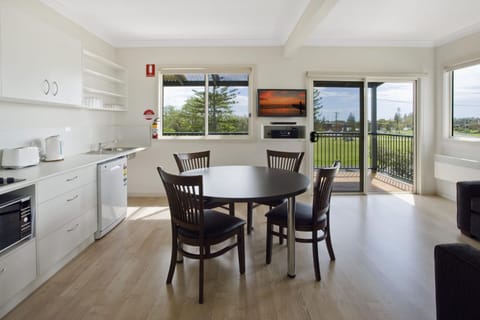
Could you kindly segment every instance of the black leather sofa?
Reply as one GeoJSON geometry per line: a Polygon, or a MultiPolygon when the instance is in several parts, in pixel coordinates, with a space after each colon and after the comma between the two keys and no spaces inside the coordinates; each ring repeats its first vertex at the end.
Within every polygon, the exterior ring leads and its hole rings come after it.
{"type": "Polygon", "coordinates": [[[435,282],[436,304],[437,320],[476,320],[480,319],[480,251],[466,244],[442,244],[436,246],[434,250],[435,272],[435,282]]]}
{"type": "Polygon", "coordinates": [[[468,236],[480,239],[480,181],[461,181],[456,183],[457,197],[457,225],[461,232],[468,236]]]}

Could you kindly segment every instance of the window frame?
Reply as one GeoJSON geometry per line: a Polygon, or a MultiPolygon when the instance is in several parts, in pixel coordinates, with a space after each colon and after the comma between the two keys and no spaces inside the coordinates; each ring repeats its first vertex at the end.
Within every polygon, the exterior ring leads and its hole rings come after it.
{"type": "Polygon", "coordinates": [[[205,131],[203,135],[163,135],[163,121],[159,121],[158,129],[159,133],[158,138],[152,140],[249,140],[253,139],[254,133],[252,112],[253,108],[255,87],[254,82],[254,67],[250,65],[244,65],[240,66],[164,66],[159,68],[157,76],[158,80],[157,85],[158,93],[157,110],[159,118],[163,119],[163,74],[201,74],[205,76],[205,89],[207,93],[210,88],[207,81],[210,74],[248,74],[248,134],[244,135],[210,135],[208,123],[208,107],[209,103],[207,94],[205,98],[205,117],[204,115],[205,131]]]}
{"type": "Polygon", "coordinates": [[[480,137],[470,136],[455,136],[454,133],[454,83],[455,81],[454,76],[454,72],[458,70],[474,66],[480,66],[480,57],[472,59],[444,67],[444,80],[445,88],[443,96],[448,112],[448,119],[446,119],[447,129],[447,138],[451,140],[471,142],[480,142],[480,137]]]}

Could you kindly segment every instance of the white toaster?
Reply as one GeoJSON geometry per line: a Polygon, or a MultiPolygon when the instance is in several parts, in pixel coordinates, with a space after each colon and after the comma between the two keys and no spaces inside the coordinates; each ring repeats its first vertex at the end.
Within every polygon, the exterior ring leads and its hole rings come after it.
{"type": "Polygon", "coordinates": [[[1,164],[3,168],[17,169],[29,166],[37,165],[40,159],[39,156],[39,151],[38,147],[19,147],[21,148],[8,149],[4,149],[3,151],[1,164]]]}

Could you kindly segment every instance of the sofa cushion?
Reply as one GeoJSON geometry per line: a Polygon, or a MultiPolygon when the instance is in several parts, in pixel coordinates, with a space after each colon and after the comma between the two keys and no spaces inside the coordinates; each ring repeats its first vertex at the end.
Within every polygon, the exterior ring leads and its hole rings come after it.
{"type": "Polygon", "coordinates": [[[471,211],[475,213],[480,214],[480,197],[473,197],[470,199],[470,203],[471,211]]]}

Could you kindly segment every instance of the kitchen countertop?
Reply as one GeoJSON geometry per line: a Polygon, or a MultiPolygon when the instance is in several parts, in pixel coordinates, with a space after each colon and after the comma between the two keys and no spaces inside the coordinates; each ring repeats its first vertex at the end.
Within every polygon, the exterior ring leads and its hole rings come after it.
{"type": "Polygon", "coordinates": [[[43,179],[51,177],[84,167],[94,165],[120,157],[130,155],[147,149],[147,147],[137,147],[122,151],[109,153],[95,154],[88,154],[88,153],[73,155],[65,157],[64,160],[49,162],[41,162],[37,165],[20,169],[0,169],[0,177],[11,177],[19,179],[26,179],[23,181],[17,182],[10,184],[0,186],[0,194],[4,193],[31,185],[43,179]]]}

